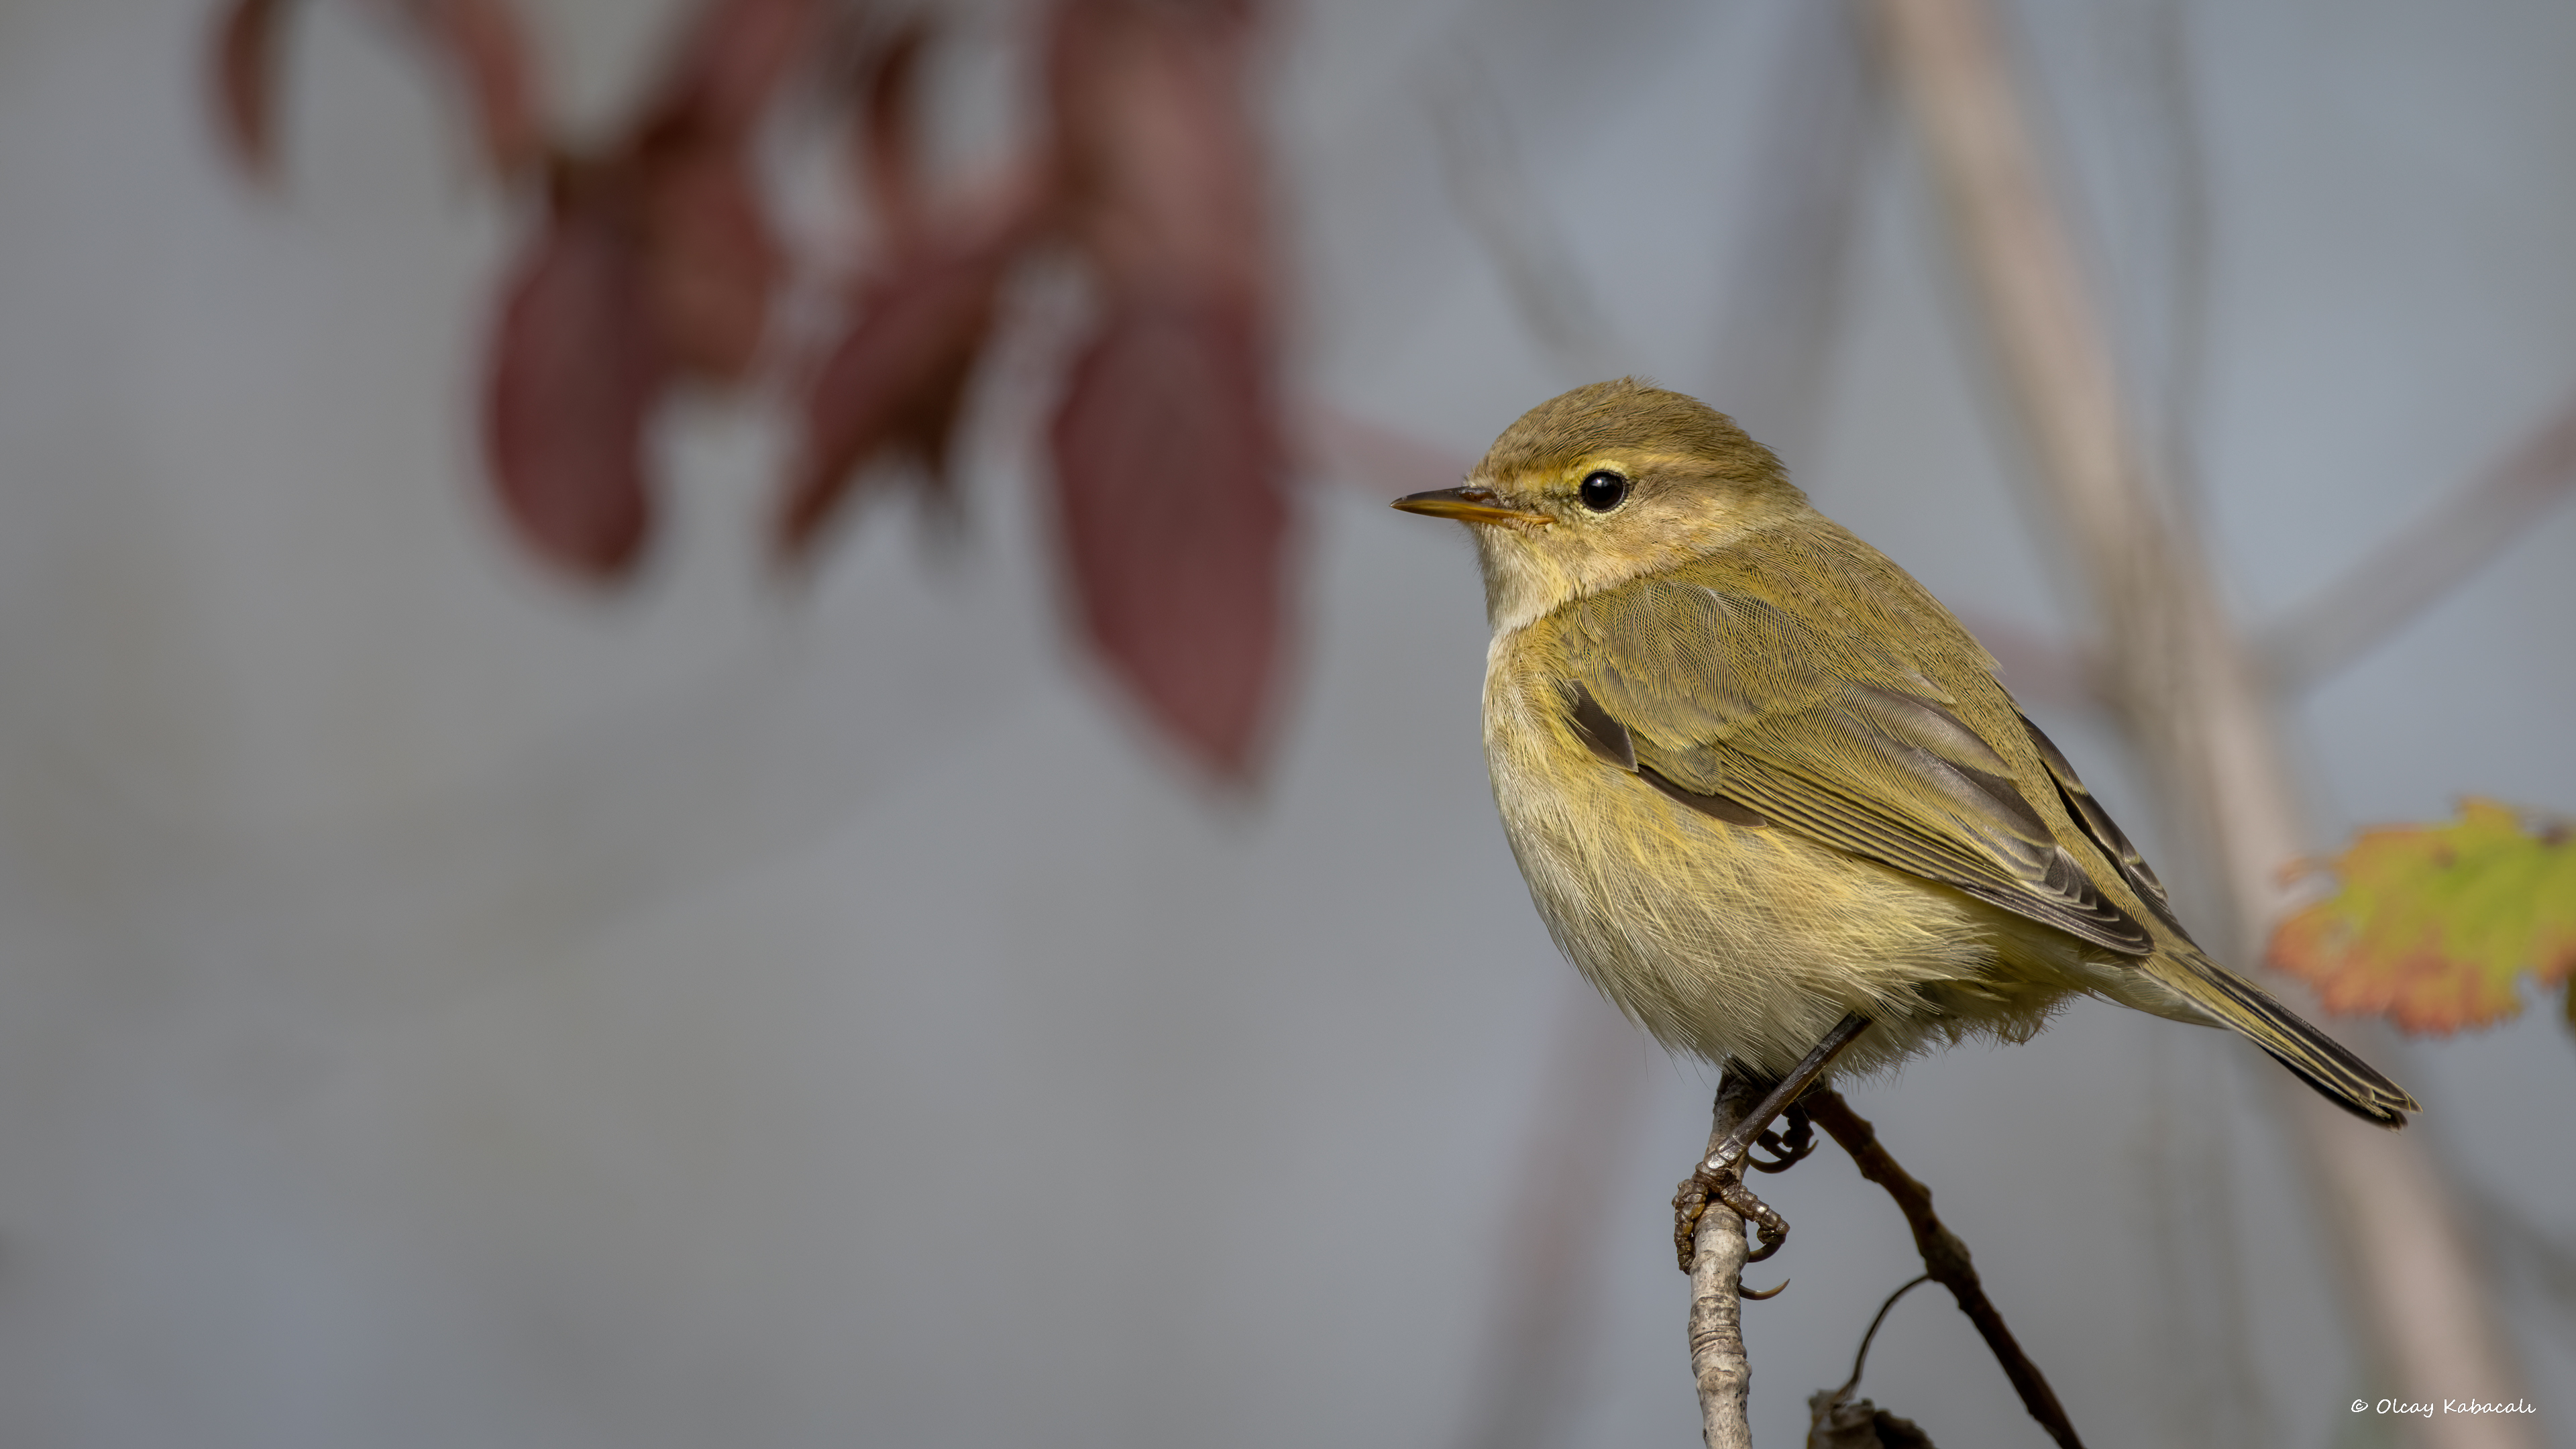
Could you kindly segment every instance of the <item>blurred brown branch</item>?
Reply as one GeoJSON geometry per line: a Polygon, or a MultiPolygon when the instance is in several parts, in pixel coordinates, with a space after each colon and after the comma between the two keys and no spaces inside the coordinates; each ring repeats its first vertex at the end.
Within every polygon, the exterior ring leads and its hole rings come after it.
{"type": "MultiPolygon", "coordinates": [[[[1903,78],[1989,332],[2031,445],[2037,482],[2059,519],[2096,604],[2111,697],[2175,810],[2177,829],[2221,872],[2241,953],[2254,955],[2261,925],[2279,908],[2278,868],[2303,852],[2307,831],[2290,784],[2277,715],[2250,650],[2226,618],[2198,542],[2148,476],[2125,416],[2107,342],[2041,163],[1996,17],[1982,0],[1879,0],[1892,66],[1903,78]]],[[[2418,1139],[2357,1126],[2281,1076],[2277,1098],[2302,1147],[2321,1212],[2341,1227],[2342,1265],[2377,1373],[2443,1392],[2512,1400],[2519,1376],[2437,1176],[2418,1139]]],[[[2418,1427],[2428,1443],[2526,1444],[2521,1428],[2456,1417],[2418,1427]]]]}
{"type": "Polygon", "coordinates": [[[1569,385],[1617,375],[1632,352],[1616,335],[1562,231],[1554,224],[1546,200],[1530,184],[1513,143],[1510,111],[1494,97],[1492,82],[1476,59],[1471,38],[1462,36],[1434,67],[1426,104],[1452,204],[1498,275],[1526,330],[1569,385]]]}
{"type": "Polygon", "coordinates": [[[2266,629],[2254,645],[2274,686],[2290,696],[2306,691],[2354,662],[2486,565],[2576,489],[2576,397],[2570,397],[2521,442],[2483,472],[2460,485],[2333,581],[2266,629]]]}

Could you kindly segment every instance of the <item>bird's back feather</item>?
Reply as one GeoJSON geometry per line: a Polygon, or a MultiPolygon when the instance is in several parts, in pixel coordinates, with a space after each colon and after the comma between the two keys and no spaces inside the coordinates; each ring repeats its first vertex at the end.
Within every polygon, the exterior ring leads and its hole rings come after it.
{"type": "MultiPolygon", "coordinates": [[[[2153,872],[2048,738],[2019,713],[1985,652],[1925,589],[1868,545],[1801,505],[1777,526],[1755,529],[1710,555],[1572,600],[1528,626],[1530,648],[1496,651],[1495,668],[1545,669],[1558,676],[1523,697],[1556,700],[1555,747],[1589,754],[1583,769],[1627,775],[1629,784],[1741,830],[1776,831],[1955,891],[2047,930],[1990,932],[1988,971],[1964,973],[1956,987],[2007,1003],[2084,988],[2166,1016],[2226,1026],[2247,1036],[2338,1105],[2383,1125],[2401,1125],[2412,1097],[2249,982],[2211,961],[2184,931],[2153,872]]],[[[1583,960],[1583,934],[1561,928],[1570,896],[1541,906],[1595,981],[1614,983],[1633,971],[1583,960]]],[[[1513,813],[1505,762],[1496,758],[1496,790],[1513,813]]],[[[1494,688],[1489,681],[1489,755],[1494,751],[1494,688]]],[[[1644,899],[1631,909],[1679,911],[1644,899]]]]}

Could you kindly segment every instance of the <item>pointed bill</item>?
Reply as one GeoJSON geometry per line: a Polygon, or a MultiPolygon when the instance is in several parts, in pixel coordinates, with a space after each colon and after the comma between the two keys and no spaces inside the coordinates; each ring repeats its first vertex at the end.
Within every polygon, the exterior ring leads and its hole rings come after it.
{"type": "Polygon", "coordinates": [[[1402,511],[1470,523],[1543,526],[1552,524],[1553,518],[1543,513],[1516,509],[1503,505],[1491,490],[1475,487],[1459,487],[1411,494],[1394,500],[1391,506],[1402,511]]]}

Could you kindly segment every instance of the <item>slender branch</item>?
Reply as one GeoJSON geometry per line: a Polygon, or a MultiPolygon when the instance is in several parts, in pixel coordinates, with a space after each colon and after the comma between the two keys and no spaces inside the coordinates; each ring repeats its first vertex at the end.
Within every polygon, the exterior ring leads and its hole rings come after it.
{"type": "MultiPolygon", "coordinates": [[[[1688,1328],[1691,1360],[1703,1417],[1704,1440],[1709,1449],[1751,1449],[1748,1410],[1750,1370],[1741,1330],[1741,1275],[1748,1255],[1743,1218],[1713,1195],[1697,1225],[1691,1271],[1692,1292],[1688,1328]]],[[[1749,1104],[1746,1084],[1730,1072],[1717,1094],[1706,1158],[1719,1150],[1749,1104]]]]}
{"type": "Polygon", "coordinates": [[[1523,323],[1560,372],[1587,383],[1617,373],[1617,359],[1628,351],[1611,332],[1584,272],[1542,198],[1531,186],[1510,142],[1510,114],[1494,97],[1492,84],[1470,48],[1451,51],[1436,67],[1428,105],[1443,175],[1460,216],[1495,266],[1523,323]]]}
{"type": "Polygon", "coordinates": [[[1844,1385],[1832,1394],[1837,1401],[1847,1399],[1857,1388],[1863,1375],[1866,1360],[1876,1334],[1895,1305],[1914,1288],[1934,1279],[1928,1271],[1908,1281],[1890,1294],[1871,1321],[1856,1352],[1854,1366],[1844,1385]]]}
{"type": "Polygon", "coordinates": [[[1806,1449],[1935,1449],[1928,1436],[1914,1422],[1902,1419],[1864,1399],[1854,1399],[1874,1337],[1895,1305],[1913,1289],[1934,1280],[1928,1272],[1911,1279],[1888,1296],[1872,1320],[1858,1348],[1850,1377],[1836,1390],[1820,1390],[1809,1397],[1810,1423],[1806,1449]]]}
{"type": "MultiPolygon", "coordinates": [[[[2576,1307],[2576,1242],[2551,1235],[2507,1199],[2479,1192],[2468,1203],[2480,1240],[2501,1268],[2507,1264],[2514,1280],[2552,1300],[2558,1309],[2560,1326],[2569,1327],[2568,1310],[2576,1307]]],[[[2576,982],[2571,982],[2571,995],[2576,997],[2576,982]]]]}
{"type": "Polygon", "coordinates": [[[1557,1012],[1541,1096],[1520,1155],[1527,1166],[1506,1209],[1506,1241],[1515,1244],[1509,1272],[1498,1275],[1486,1314],[1477,1385],[1456,1449],[1545,1449],[1565,1441],[1569,1414],[1579,1401],[1585,1347],[1594,1340],[1599,1307],[1595,1259],[1606,1237],[1595,1229],[1616,1201],[1623,1175],[1617,1170],[1642,1125],[1641,1098],[1654,1079],[1643,1067],[1633,1030],[1618,1013],[1599,1010],[1599,1002],[1569,974],[1557,989],[1572,1004],[1557,1012]]]}
{"type": "Polygon", "coordinates": [[[2312,687],[2362,656],[2486,564],[2576,489],[2576,397],[2569,397],[2537,430],[2483,473],[2459,487],[2339,577],[2265,630],[2256,647],[2275,685],[2291,695],[2312,687]]]}
{"type": "Polygon", "coordinates": [[[1863,1177],[1885,1189],[1905,1216],[1930,1277],[1949,1290],[1985,1340],[2031,1415],[2063,1449],[2081,1449],[2081,1440],[2040,1371],[2027,1357],[1983,1289],[1966,1247],[1933,1213],[1930,1189],[1906,1173],[1879,1142],[1870,1123],[1856,1114],[1832,1089],[1818,1087],[1803,1098],[1808,1114],[1850,1154],[1863,1177]]]}
{"type": "Polygon", "coordinates": [[[2103,664],[2080,642],[2055,640],[2020,623],[1988,616],[1963,616],[1962,621],[1997,662],[2001,679],[2020,703],[2076,711],[2097,712],[2107,707],[2103,664]]]}
{"type": "Polygon", "coordinates": [[[1725,203],[1733,213],[1724,290],[1708,336],[1714,344],[1702,395],[1762,440],[1796,472],[1812,458],[1820,420],[1832,392],[1828,371],[1849,292],[1846,279],[1864,187],[1892,109],[1860,16],[1849,4],[1792,0],[1748,8],[1744,18],[1760,28],[1742,42],[1761,53],[1761,95],[1748,123],[1752,160],[1725,203]]]}
{"type": "Polygon", "coordinates": [[[1474,455],[1437,446],[1405,431],[1350,412],[1319,398],[1309,399],[1295,420],[1305,464],[1375,495],[1390,497],[1398,494],[1457,485],[1478,460],[1474,455]]]}
{"type": "MultiPolygon", "coordinates": [[[[1877,0],[1893,66],[1903,78],[1994,346],[2032,445],[2035,478],[2060,518],[2079,575],[2097,602],[2110,694],[2174,812],[2173,823],[2221,884],[2231,919],[2222,932],[2248,952],[2282,902],[2276,871],[2305,848],[2309,829],[2293,792],[2278,712],[2251,651],[2226,616],[2196,535],[2173,515],[2129,428],[2109,347],[2048,185],[1989,0],[1877,0]]],[[[2435,1169],[2416,1138],[2362,1128],[2280,1076],[2285,1121],[2321,1209],[2339,1225],[2340,1265],[2376,1380],[2427,1393],[2519,1398],[2519,1371],[2435,1169]]],[[[2459,1416],[2413,1426],[2425,1444],[2530,1444],[2527,1427],[2459,1416]]]]}

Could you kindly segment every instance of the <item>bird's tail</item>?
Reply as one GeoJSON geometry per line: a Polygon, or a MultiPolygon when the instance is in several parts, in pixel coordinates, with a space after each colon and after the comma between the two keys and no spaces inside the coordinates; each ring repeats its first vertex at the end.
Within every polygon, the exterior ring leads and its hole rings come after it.
{"type": "Polygon", "coordinates": [[[2361,1118],[2391,1129],[2403,1127],[2406,1113],[2422,1110],[2410,1094],[2250,981],[2191,949],[2159,954],[2157,977],[2220,1023],[2244,1035],[2330,1101],[2361,1118]]]}

